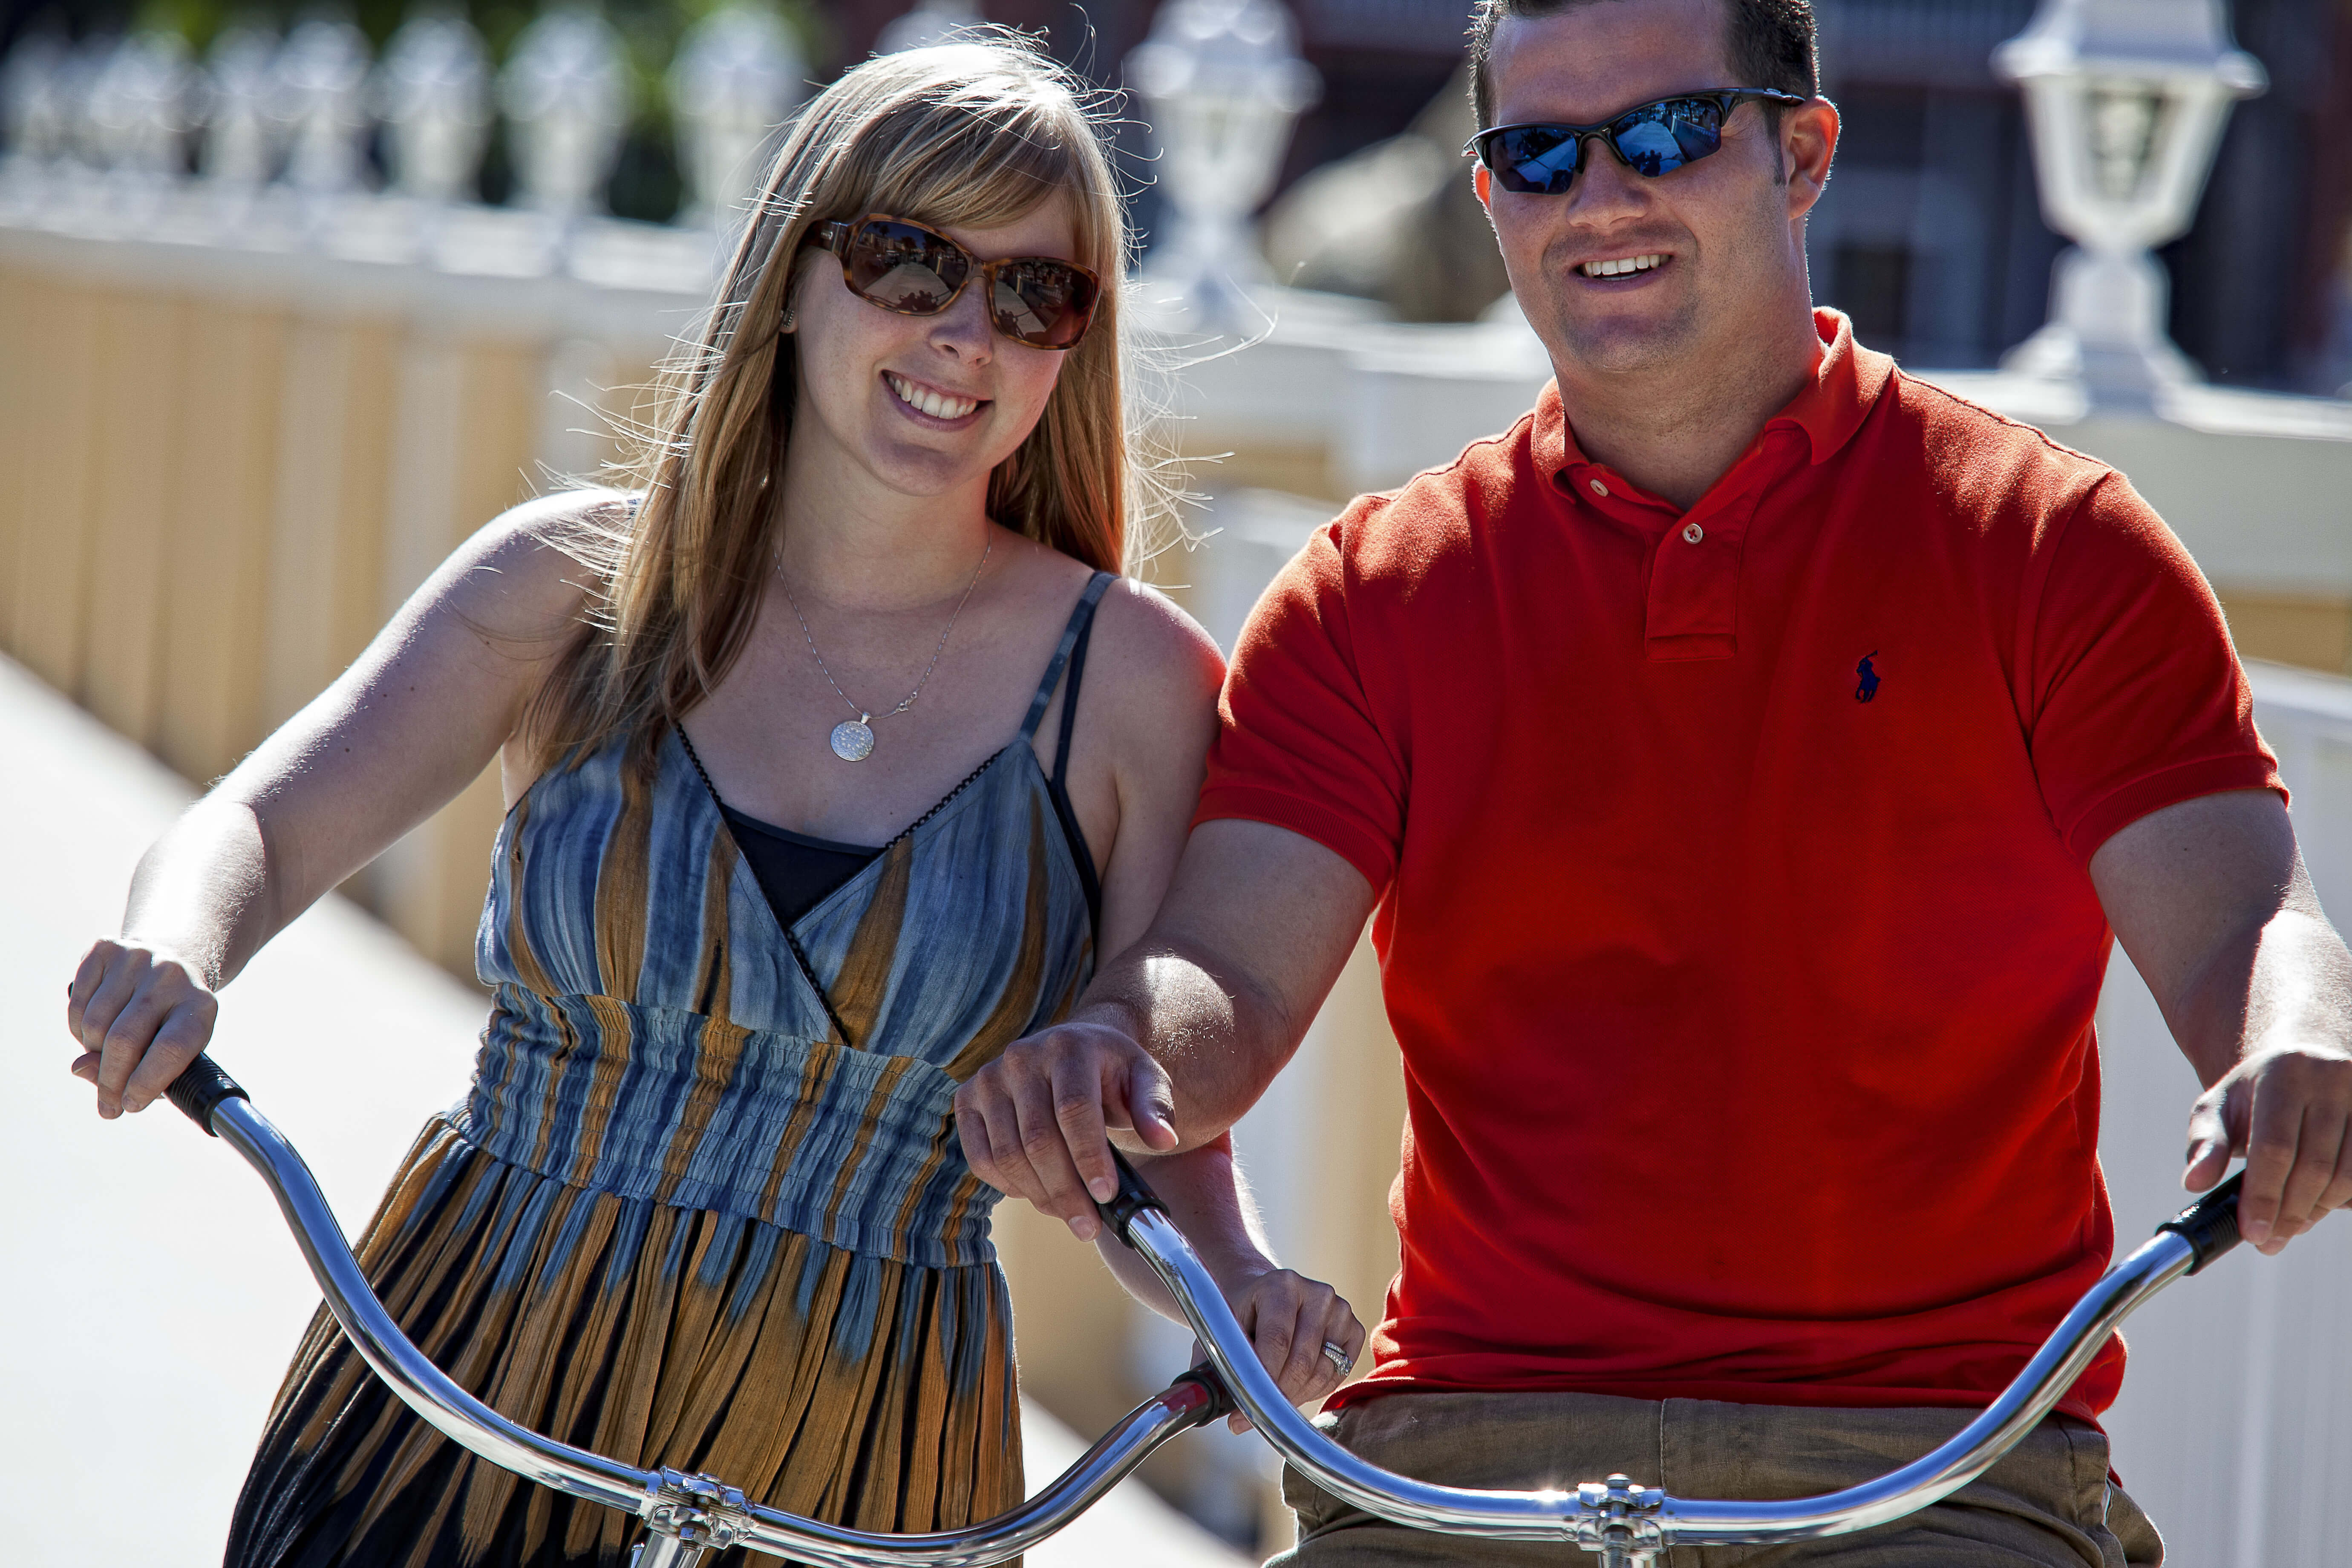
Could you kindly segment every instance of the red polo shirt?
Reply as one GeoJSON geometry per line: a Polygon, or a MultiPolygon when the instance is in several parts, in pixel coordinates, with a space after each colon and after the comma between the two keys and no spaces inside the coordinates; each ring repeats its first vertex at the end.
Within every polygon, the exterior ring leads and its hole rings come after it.
{"type": "MultiPolygon", "coordinates": [[[[2189,556],[2119,473],[1897,370],[1825,310],[1816,376],[1686,514],[1582,456],[1549,387],[1528,418],[1391,494],[1361,498],[1315,536],[1267,592],[1240,640],[1200,815],[1279,824],[1345,856],[1381,894],[1373,929],[1410,1112],[1392,1208],[1404,1245],[1369,1380],[1349,1390],[1559,1388],[1629,1395],[1833,1405],[1972,1405],[1998,1391],[2109,1259],[2114,1229],[2095,1154],[2100,1087],[2092,1018],[2112,940],[2085,868],[2109,834],[2151,810],[2213,791],[2281,787],[2216,604],[2189,556]]],[[[2124,1353],[2111,1342],[2063,1406],[2088,1417],[2113,1400],[2124,1353]]]]}

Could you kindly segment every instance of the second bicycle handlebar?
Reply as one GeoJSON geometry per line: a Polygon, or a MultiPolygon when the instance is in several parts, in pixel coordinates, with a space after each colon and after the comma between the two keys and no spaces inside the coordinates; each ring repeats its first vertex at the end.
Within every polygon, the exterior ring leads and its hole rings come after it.
{"type": "Polygon", "coordinates": [[[1830,1494],[1780,1502],[1679,1499],[1616,1476],[1567,1491],[1487,1490],[1435,1486],[1380,1468],[1345,1450],[1284,1399],[1197,1256],[1132,1167],[1120,1157],[1121,1190],[1100,1213],[1167,1283],[1235,1402],[1276,1449],[1318,1488],[1376,1516],[1415,1528],[1494,1539],[1566,1539],[1603,1557],[1605,1568],[1646,1563],[1672,1544],[1773,1544],[1843,1534],[1903,1517],[1940,1500],[1981,1474],[2048,1414],[2126,1315],[2153,1293],[2184,1274],[2195,1273],[2238,1244],[2237,1206],[2242,1176],[2233,1176],[2159,1228],[2155,1237],[2108,1271],[2080,1300],[1994,1403],[1948,1442],[1914,1463],[1872,1481],[1830,1494]]]}

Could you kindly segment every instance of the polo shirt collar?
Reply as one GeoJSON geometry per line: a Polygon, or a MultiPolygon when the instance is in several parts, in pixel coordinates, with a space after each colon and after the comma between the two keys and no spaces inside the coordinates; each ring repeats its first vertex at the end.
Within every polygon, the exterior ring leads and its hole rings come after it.
{"type": "Polygon", "coordinates": [[[1815,363],[1813,378],[1767,425],[1794,426],[1808,437],[1811,463],[1818,465],[1836,454],[1858,430],[1891,376],[1894,363],[1889,356],[1862,348],[1854,341],[1849,319],[1836,310],[1819,308],[1812,314],[1822,347],[1815,363]]]}
{"type": "MultiPolygon", "coordinates": [[[[1838,453],[1857,431],[1893,374],[1891,358],[1856,344],[1848,318],[1835,310],[1819,307],[1812,314],[1821,342],[1811,381],[1766,423],[1765,430],[1793,429],[1806,437],[1811,463],[1818,465],[1838,453]]],[[[1534,411],[1533,452],[1539,471],[1549,475],[1557,485],[1567,486],[1573,469],[1592,465],[1575,440],[1568,422],[1556,380],[1545,385],[1534,411]]]]}

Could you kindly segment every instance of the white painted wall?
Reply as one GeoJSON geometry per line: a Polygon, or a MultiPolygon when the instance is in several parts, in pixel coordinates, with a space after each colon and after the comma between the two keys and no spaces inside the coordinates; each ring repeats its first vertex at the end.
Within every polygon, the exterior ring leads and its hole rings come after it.
{"type": "MultiPolygon", "coordinates": [[[[2119,1478],[2157,1521],[2181,1568],[2339,1568],[2352,1554],[2352,1219],[2339,1215],[2272,1259],[2242,1247],[2196,1278],[2178,1282],[2125,1325],[2131,1358],[2122,1394],[2107,1419],[2119,1478]]],[[[2101,1152],[2116,1215],[2119,1250],[2137,1244],[2187,1199],[2179,1185],[2189,1109],[2200,1088],[2130,963],[2118,952],[2099,1008],[2105,1099],[2101,1152]]],[[[2352,681],[2273,666],[2252,666],[2259,725],[2282,759],[2299,839],[2323,902],[2340,923],[2352,910],[2352,681]]]]}

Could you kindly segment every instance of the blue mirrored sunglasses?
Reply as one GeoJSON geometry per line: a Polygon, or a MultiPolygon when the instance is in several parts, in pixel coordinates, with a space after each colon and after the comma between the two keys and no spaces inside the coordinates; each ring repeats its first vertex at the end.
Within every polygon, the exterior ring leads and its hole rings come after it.
{"type": "Polygon", "coordinates": [[[1597,138],[1604,142],[1622,164],[1645,177],[1656,177],[1719,151],[1725,121],[1741,99],[1756,99],[1784,106],[1799,106],[1809,100],[1775,89],[1739,89],[1676,95],[1636,106],[1608,121],[1593,124],[1520,123],[1491,128],[1471,138],[1463,151],[1484,163],[1505,191],[1558,195],[1568,191],[1582,163],[1585,142],[1597,138]]]}

